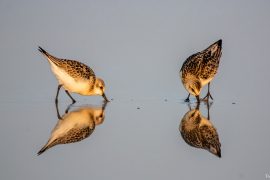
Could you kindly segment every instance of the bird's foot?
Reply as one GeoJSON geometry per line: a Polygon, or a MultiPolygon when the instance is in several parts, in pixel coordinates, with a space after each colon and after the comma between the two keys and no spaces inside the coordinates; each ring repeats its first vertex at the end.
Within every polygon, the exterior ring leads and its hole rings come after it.
{"type": "Polygon", "coordinates": [[[185,99],[184,102],[190,102],[190,101],[189,97],[185,99]]]}
{"type": "Polygon", "coordinates": [[[200,100],[205,101],[209,101],[209,97],[210,97],[212,101],[213,99],[213,98],[210,93],[211,92],[208,92],[205,97],[200,100]]]}

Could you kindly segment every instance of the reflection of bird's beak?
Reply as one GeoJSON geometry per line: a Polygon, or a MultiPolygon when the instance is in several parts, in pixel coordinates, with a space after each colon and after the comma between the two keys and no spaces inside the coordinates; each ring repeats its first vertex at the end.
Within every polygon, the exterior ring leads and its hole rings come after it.
{"type": "Polygon", "coordinates": [[[200,103],[200,99],[198,94],[197,96],[195,96],[197,100],[197,103],[200,103]]]}
{"type": "Polygon", "coordinates": [[[105,101],[108,102],[109,102],[109,101],[106,96],[104,92],[103,95],[102,95],[105,101]]]}
{"type": "Polygon", "coordinates": [[[102,111],[104,111],[108,102],[106,101],[105,100],[102,106],[102,111]]]}

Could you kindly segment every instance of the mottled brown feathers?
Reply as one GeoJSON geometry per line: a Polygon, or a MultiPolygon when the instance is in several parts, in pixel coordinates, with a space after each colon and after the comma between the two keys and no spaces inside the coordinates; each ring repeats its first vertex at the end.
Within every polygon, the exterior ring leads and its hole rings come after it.
{"type": "Polygon", "coordinates": [[[187,58],[185,62],[183,64],[180,70],[180,73],[182,70],[182,77],[184,78],[187,74],[191,74],[198,78],[207,79],[213,77],[217,72],[221,55],[222,54],[221,49],[221,40],[219,40],[204,50],[196,53],[187,58]],[[211,53],[211,47],[218,42],[220,45],[217,50],[213,53],[212,51],[211,53]]]}
{"type": "Polygon", "coordinates": [[[62,59],[56,57],[51,55],[46,51],[43,48],[39,47],[39,51],[44,55],[52,62],[57,66],[65,70],[69,75],[75,79],[79,78],[83,78],[87,80],[90,80],[95,81],[95,74],[93,70],[91,68],[84,64],[80,62],[74,60],[62,59]]]}
{"type": "Polygon", "coordinates": [[[56,145],[61,144],[65,144],[78,142],[90,136],[94,130],[94,128],[92,129],[88,127],[84,127],[86,128],[73,128],[68,131],[65,135],[56,139],[51,143],[48,145],[43,147],[38,153],[38,155],[42,154],[44,152],[48,149],[56,145]]]}

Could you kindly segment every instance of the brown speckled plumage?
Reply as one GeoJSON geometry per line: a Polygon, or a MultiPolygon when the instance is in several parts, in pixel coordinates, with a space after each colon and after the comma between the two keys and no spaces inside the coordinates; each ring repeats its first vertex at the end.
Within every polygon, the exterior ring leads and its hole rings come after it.
{"type": "Polygon", "coordinates": [[[75,79],[82,78],[86,79],[87,80],[95,80],[95,74],[93,70],[89,67],[83,63],[74,60],[62,59],[58,58],[50,54],[46,51],[40,47],[39,46],[39,51],[49,58],[54,64],[63,69],[72,77],[75,79]]]}
{"type": "MultiPolygon", "coordinates": [[[[221,53],[222,47],[222,40],[220,40],[214,43],[204,50],[200,52],[198,52],[192,55],[185,60],[181,68],[179,73],[183,84],[187,91],[191,94],[196,96],[198,102],[199,100],[199,96],[202,88],[207,84],[208,84],[208,92],[206,97],[205,98],[210,96],[212,99],[212,97],[209,91],[210,82],[214,77],[217,72],[219,65],[220,59],[222,52],[221,53]]],[[[185,101],[189,101],[189,97],[185,101]]]]}
{"type": "Polygon", "coordinates": [[[209,120],[203,117],[198,109],[194,109],[189,111],[184,115],[184,116],[180,123],[179,130],[185,142],[194,147],[199,148],[206,149],[219,157],[221,157],[221,152],[220,147],[221,145],[219,141],[219,137],[215,127],[213,125],[209,120]],[[212,151],[215,150],[215,152],[212,151]]]}
{"type": "Polygon", "coordinates": [[[101,107],[97,107],[85,106],[70,112],[68,112],[69,106],[66,111],[66,112],[67,113],[62,116],[59,115],[59,111],[56,103],[56,108],[59,119],[55,127],[51,133],[49,140],[47,142],[38,153],[39,156],[41,154],[50,148],[60,144],[66,144],[78,142],[90,136],[93,132],[96,126],[97,125],[103,122],[105,117],[104,113],[106,105],[106,103],[101,107]]]}
{"type": "Polygon", "coordinates": [[[221,51],[221,47],[214,53],[211,56],[211,50],[209,49],[212,45],[206,49],[201,52],[196,53],[187,58],[187,59],[183,64],[181,68],[180,72],[182,72],[182,77],[185,78],[185,76],[189,73],[194,75],[199,78],[206,79],[207,79],[214,76],[217,72],[218,66],[219,68],[219,63],[222,52],[221,51]]]}
{"type": "Polygon", "coordinates": [[[43,147],[38,153],[38,155],[42,154],[43,152],[52,147],[56,145],[62,144],[66,144],[78,142],[90,136],[94,130],[94,128],[92,129],[89,127],[86,127],[82,128],[74,128],[69,130],[65,135],[65,136],[60,137],[56,139],[51,143],[47,146],[43,147]]]}
{"type": "Polygon", "coordinates": [[[50,54],[46,51],[43,48],[39,47],[39,51],[45,56],[49,63],[52,71],[58,81],[58,86],[56,95],[55,100],[55,102],[58,102],[58,97],[60,89],[63,87],[68,96],[69,96],[74,104],[76,101],[71,95],[70,93],[77,93],[81,95],[89,96],[94,95],[99,95],[103,97],[105,101],[109,101],[105,94],[105,85],[104,81],[100,78],[96,77],[94,71],[89,67],[83,63],[82,63],[78,61],[66,59],[61,59],[54,56],[50,54]]]}

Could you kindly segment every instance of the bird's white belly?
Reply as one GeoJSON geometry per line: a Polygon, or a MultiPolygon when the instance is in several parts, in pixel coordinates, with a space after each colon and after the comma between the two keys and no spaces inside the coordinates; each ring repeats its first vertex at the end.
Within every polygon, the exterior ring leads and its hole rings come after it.
{"type": "Polygon", "coordinates": [[[88,81],[86,80],[76,80],[72,77],[66,72],[62,69],[58,67],[52,63],[51,64],[51,68],[52,70],[59,82],[59,84],[62,84],[64,88],[70,92],[78,93],[82,95],[86,95],[90,88],[90,85],[88,81]]]}
{"type": "Polygon", "coordinates": [[[51,136],[50,143],[54,141],[56,139],[65,136],[69,130],[70,131],[72,129],[77,128],[81,129],[87,127],[89,127],[93,129],[94,127],[93,122],[92,125],[90,120],[89,122],[89,115],[87,114],[82,114],[79,112],[72,112],[62,117],[64,119],[60,119],[57,123],[51,134],[51,136]]]}

